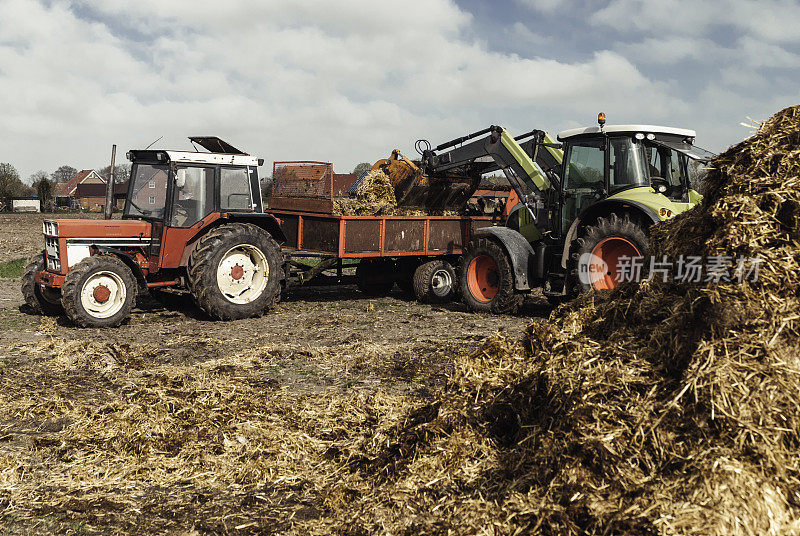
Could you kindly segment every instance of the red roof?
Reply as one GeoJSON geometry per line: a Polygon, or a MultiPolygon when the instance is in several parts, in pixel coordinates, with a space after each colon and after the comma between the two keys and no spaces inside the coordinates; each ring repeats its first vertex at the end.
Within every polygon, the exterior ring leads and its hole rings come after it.
{"type": "Polygon", "coordinates": [[[349,188],[354,184],[358,177],[354,174],[342,174],[334,173],[333,180],[333,195],[338,196],[346,195],[349,188]]]}
{"type": "MultiPolygon", "coordinates": [[[[92,174],[94,170],[82,170],[68,181],[57,185],[56,195],[61,196],[74,196],[78,185],[85,180],[88,176],[92,174]]],[[[105,179],[101,179],[105,184],[105,179]]]]}

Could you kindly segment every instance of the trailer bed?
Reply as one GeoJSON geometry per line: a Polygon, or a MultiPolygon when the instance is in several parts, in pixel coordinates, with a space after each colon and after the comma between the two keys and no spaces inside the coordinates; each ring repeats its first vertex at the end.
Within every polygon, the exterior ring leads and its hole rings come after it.
{"type": "Polygon", "coordinates": [[[476,230],[495,224],[489,216],[348,216],[277,209],[267,210],[279,219],[288,241],[283,245],[289,252],[331,255],[340,258],[356,258],[455,255],[461,254],[465,245],[476,230]]]}

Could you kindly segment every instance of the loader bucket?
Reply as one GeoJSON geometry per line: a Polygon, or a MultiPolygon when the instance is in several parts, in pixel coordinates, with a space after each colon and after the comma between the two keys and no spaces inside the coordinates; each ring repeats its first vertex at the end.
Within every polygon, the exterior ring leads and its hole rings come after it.
{"type": "Polygon", "coordinates": [[[480,184],[480,177],[469,179],[454,177],[432,177],[425,175],[422,171],[414,162],[402,155],[397,151],[393,151],[392,155],[387,159],[380,160],[373,165],[372,170],[381,169],[389,178],[394,188],[398,207],[428,212],[449,211],[461,211],[480,184]]]}

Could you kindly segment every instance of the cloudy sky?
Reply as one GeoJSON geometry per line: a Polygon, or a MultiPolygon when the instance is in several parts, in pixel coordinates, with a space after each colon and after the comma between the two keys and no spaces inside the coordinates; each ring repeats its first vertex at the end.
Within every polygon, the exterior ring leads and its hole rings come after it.
{"type": "Polygon", "coordinates": [[[718,152],[751,133],[739,124],[747,118],[764,119],[783,107],[800,103],[800,2],[788,0],[731,1],[635,0],[292,0],[106,0],[100,1],[0,0],[0,160],[14,164],[23,177],[67,163],[79,169],[106,166],[112,142],[121,149],[142,148],[163,135],[156,147],[188,149],[188,135],[216,135],[268,161],[300,159],[332,161],[339,172],[349,171],[359,161],[375,161],[397,147],[411,154],[414,140],[428,137],[434,144],[498,123],[517,133],[540,127],[551,132],[594,123],[597,111],[605,111],[611,123],[655,123],[696,129],[698,144],[718,152]]]}

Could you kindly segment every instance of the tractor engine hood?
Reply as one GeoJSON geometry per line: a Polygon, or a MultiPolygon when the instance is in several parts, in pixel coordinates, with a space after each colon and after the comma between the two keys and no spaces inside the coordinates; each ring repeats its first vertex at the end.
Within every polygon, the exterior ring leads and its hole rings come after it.
{"type": "Polygon", "coordinates": [[[141,220],[101,220],[64,219],[60,220],[44,220],[43,225],[47,271],[65,275],[68,270],[83,259],[90,256],[92,246],[99,246],[125,249],[149,247],[151,240],[151,223],[141,220]]]}
{"type": "Polygon", "coordinates": [[[129,243],[134,239],[138,241],[149,240],[151,235],[151,223],[141,220],[97,220],[75,219],[61,219],[57,220],[44,220],[43,225],[43,232],[47,236],[72,239],[89,244],[94,243],[106,245],[129,243]]]}

